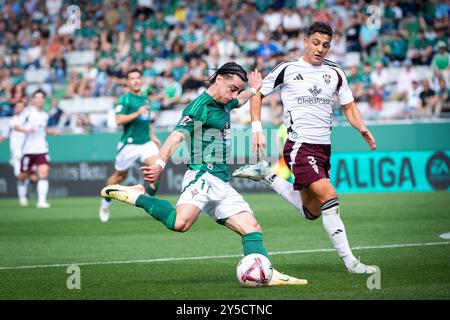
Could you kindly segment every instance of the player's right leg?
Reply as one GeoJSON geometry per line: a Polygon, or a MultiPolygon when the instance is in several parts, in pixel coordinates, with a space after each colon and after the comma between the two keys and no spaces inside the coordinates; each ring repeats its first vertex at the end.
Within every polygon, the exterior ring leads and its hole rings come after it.
{"type": "Polygon", "coordinates": [[[293,189],[293,184],[271,172],[269,165],[266,161],[261,161],[256,164],[244,166],[238,169],[233,173],[233,177],[250,179],[254,181],[259,181],[270,187],[289,203],[297,209],[300,214],[308,220],[315,220],[321,215],[320,206],[320,202],[315,197],[315,195],[306,190],[297,191],[293,189]]]}
{"type": "Polygon", "coordinates": [[[29,180],[28,180],[30,168],[31,168],[30,161],[30,156],[28,155],[23,155],[22,159],[21,157],[20,172],[18,176],[17,189],[17,190],[19,202],[22,207],[28,206],[27,195],[27,191],[29,180]]]}
{"type": "Polygon", "coordinates": [[[117,200],[143,209],[151,216],[165,225],[168,229],[179,232],[185,232],[194,224],[202,210],[197,206],[192,204],[180,204],[175,208],[169,201],[150,196],[145,193],[145,188],[141,185],[130,186],[112,185],[108,185],[102,189],[101,194],[103,197],[117,200]]]}

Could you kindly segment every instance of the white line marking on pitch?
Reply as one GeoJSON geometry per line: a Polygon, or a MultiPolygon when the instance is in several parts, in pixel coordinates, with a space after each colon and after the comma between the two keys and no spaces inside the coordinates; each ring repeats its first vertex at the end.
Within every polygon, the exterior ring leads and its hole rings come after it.
{"type": "MultiPolygon", "coordinates": [[[[73,262],[69,263],[56,264],[40,265],[18,266],[6,266],[0,267],[0,270],[32,269],[40,268],[66,267],[72,264],[75,264],[79,266],[102,265],[125,264],[143,263],[166,262],[180,261],[201,260],[232,258],[238,258],[243,256],[235,254],[235,255],[208,256],[186,257],[178,257],[134,260],[112,261],[85,262],[77,263],[73,262]]],[[[414,247],[425,246],[446,245],[450,244],[450,242],[431,242],[429,243],[420,243],[398,244],[387,245],[369,246],[353,247],[352,250],[360,250],[383,249],[395,248],[414,247]]],[[[269,255],[298,254],[326,252],[334,252],[335,248],[329,248],[325,249],[317,249],[297,250],[274,252],[269,252],[269,255]]]]}

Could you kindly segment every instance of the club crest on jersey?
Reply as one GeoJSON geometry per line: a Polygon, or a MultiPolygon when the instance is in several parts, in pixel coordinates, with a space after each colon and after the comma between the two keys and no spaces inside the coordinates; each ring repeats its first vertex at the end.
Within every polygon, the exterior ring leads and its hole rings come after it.
{"type": "Polygon", "coordinates": [[[322,91],[322,89],[318,88],[317,89],[317,85],[312,86],[314,87],[308,89],[311,94],[315,97],[317,97],[322,91]]]}
{"type": "Polygon", "coordinates": [[[200,192],[196,189],[195,189],[191,191],[192,197],[193,200],[199,193],[200,192]]]}
{"type": "Polygon", "coordinates": [[[116,113],[120,113],[122,111],[123,107],[123,105],[116,105],[115,110],[116,113]]]}
{"type": "Polygon", "coordinates": [[[328,74],[324,74],[323,76],[324,80],[327,85],[330,83],[331,76],[328,74]]]}
{"type": "Polygon", "coordinates": [[[180,122],[180,125],[185,126],[188,122],[192,120],[189,116],[185,116],[180,122]]]}

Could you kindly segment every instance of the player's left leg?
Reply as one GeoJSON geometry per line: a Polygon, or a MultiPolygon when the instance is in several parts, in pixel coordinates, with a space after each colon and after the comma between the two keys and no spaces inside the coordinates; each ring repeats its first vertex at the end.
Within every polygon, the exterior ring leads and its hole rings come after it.
{"type": "Polygon", "coordinates": [[[187,231],[196,221],[201,211],[199,206],[189,203],[178,204],[175,208],[169,201],[153,197],[145,194],[145,188],[141,185],[130,186],[112,185],[108,185],[102,189],[101,194],[104,197],[118,200],[143,209],[154,218],[159,221],[172,231],[183,232],[187,231]]]}
{"type": "Polygon", "coordinates": [[[324,228],[337,252],[343,260],[348,271],[352,273],[364,273],[368,274],[377,272],[375,267],[366,265],[358,261],[351,251],[347,237],[345,227],[340,217],[339,202],[336,191],[328,179],[323,178],[311,184],[308,189],[315,194],[318,200],[320,201],[324,228]]]}
{"type": "MultiPolygon", "coordinates": [[[[265,248],[263,242],[263,236],[262,229],[251,212],[247,211],[244,211],[226,218],[225,224],[228,228],[236,232],[241,235],[242,239],[243,250],[244,256],[255,253],[261,254],[270,259],[266,249],[265,248]]],[[[281,285],[306,285],[308,282],[304,279],[298,279],[294,277],[286,275],[273,268],[273,273],[271,281],[269,283],[270,286],[281,285]]]]}
{"type": "MultiPolygon", "coordinates": [[[[269,258],[267,251],[264,246],[262,228],[258,223],[253,213],[248,204],[236,190],[227,183],[222,182],[214,183],[214,181],[210,181],[212,186],[211,197],[216,200],[216,205],[205,208],[205,211],[215,220],[219,223],[223,224],[240,235],[242,239],[243,250],[244,256],[255,253],[261,254],[269,258]]],[[[285,275],[273,269],[273,275],[269,285],[304,285],[308,282],[303,279],[299,279],[285,275]]]]}
{"type": "Polygon", "coordinates": [[[49,167],[48,163],[42,163],[37,165],[37,173],[38,179],[37,186],[38,200],[37,207],[40,208],[48,208],[51,206],[50,205],[47,201],[47,197],[49,186],[48,178],[49,172],[49,167]]]}

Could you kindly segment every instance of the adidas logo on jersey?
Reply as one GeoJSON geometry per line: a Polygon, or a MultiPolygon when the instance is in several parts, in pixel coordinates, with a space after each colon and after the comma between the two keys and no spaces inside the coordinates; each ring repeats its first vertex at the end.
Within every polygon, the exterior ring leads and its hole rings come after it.
{"type": "Polygon", "coordinates": [[[292,80],[303,80],[303,78],[301,74],[300,73],[292,80]]]}

